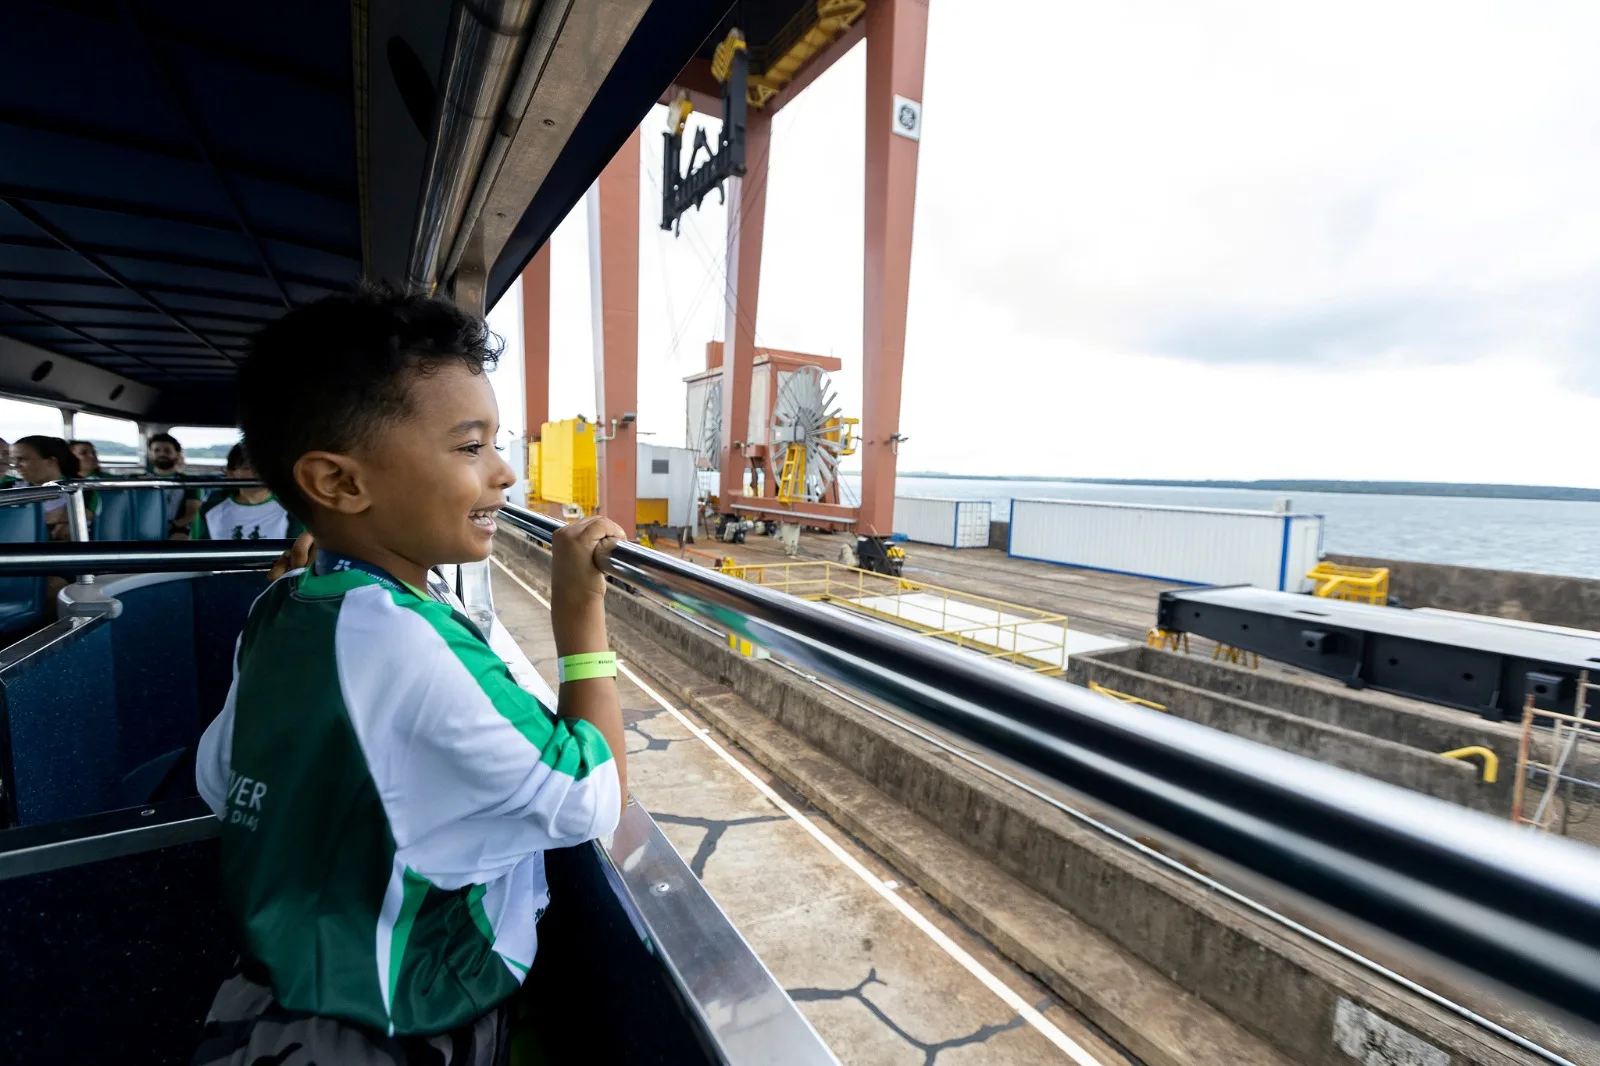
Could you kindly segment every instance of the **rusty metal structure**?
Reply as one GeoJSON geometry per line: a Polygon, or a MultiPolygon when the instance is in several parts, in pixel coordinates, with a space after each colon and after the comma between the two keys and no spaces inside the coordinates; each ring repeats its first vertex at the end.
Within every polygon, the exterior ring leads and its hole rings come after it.
{"type": "MultiPolygon", "coordinates": [[[[718,509],[726,515],[849,529],[868,540],[862,559],[883,558],[882,543],[892,532],[900,411],[928,9],[925,0],[755,0],[736,6],[659,99],[674,109],[668,136],[681,136],[687,108],[720,115],[730,99],[745,116],[738,160],[729,154],[719,181],[727,208],[725,355],[715,378],[720,395],[718,509]],[[756,334],[772,118],[836,61],[863,40],[866,48],[863,316],[863,404],[857,441],[863,483],[858,507],[833,500],[779,501],[781,462],[751,443],[751,392],[758,355],[756,334]],[[741,100],[727,83],[745,66],[745,94],[741,100]]],[[[625,143],[590,191],[588,200],[598,413],[602,433],[600,513],[632,516],[637,399],[640,145],[637,134],[625,143]]],[[[546,245],[525,268],[522,285],[528,440],[549,419],[549,253],[546,245]]],[[[691,154],[686,165],[711,165],[710,146],[691,154]]],[[[702,200],[712,186],[685,180],[685,185],[702,200]]]]}

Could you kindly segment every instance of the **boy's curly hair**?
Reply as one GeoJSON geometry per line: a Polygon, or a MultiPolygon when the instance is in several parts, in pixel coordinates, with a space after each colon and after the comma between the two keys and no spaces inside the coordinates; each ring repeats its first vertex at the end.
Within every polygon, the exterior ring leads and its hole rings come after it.
{"type": "Polygon", "coordinates": [[[502,345],[482,321],[443,298],[407,293],[383,286],[364,285],[352,293],[331,295],[291,311],[255,335],[237,377],[240,427],[256,472],[289,511],[309,525],[311,507],[295,483],[293,471],[298,458],[311,451],[349,452],[382,427],[407,416],[412,385],[441,366],[458,362],[477,374],[495,367],[502,345]]]}

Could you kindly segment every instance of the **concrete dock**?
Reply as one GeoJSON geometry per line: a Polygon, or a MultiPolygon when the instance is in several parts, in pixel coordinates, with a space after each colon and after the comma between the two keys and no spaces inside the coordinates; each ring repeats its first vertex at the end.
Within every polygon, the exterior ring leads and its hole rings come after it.
{"type": "MultiPolygon", "coordinates": [[[[1076,1062],[1056,1033],[1093,1061],[1191,1066],[1284,1063],[1344,1066],[1353,1061],[1512,1065],[1542,1060],[1292,930],[1318,920],[1264,894],[1256,911],[1243,904],[1248,886],[1116,823],[1113,814],[1078,806],[1061,786],[1020,777],[1004,764],[777,663],[731,654],[720,634],[644,598],[617,593],[609,604],[613,641],[642,684],[624,688],[631,733],[639,737],[634,787],[725,908],[845,1062],[1076,1062]],[[741,797],[737,762],[936,927],[1050,1024],[1044,1029],[941,948],[927,946],[928,934],[858,872],[838,873],[804,847],[839,856],[758,789],[741,797]],[[1362,1043],[1375,1033],[1411,1058],[1363,1058],[1362,1043]],[[802,882],[824,904],[801,902],[791,889],[802,882]],[[845,931],[830,940],[819,923],[845,931]]],[[[1071,614],[1075,625],[1122,638],[1138,653],[1162,584],[1007,559],[1001,552],[915,547],[909,578],[1071,614]]],[[[1600,1061],[1600,1044],[1477,989],[1460,987],[1348,936],[1346,944],[1577,1062],[1600,1061]]],[[[548,671],[547,622],[515,613],[503,572],[497,576],[497,606],[535,661],[548,671]]],[[[538,588],[546,562],[540,549],[503,535],[496,556],[522,580],[538,588]]],[[[696,545],[748,564],[783,562],[777,543],[762,539],[745,546],[696,545]]],[[[835,559],[841,538],[807,537],[802,547],[811,559],[835,559]]],[[[1289,682],[1265,670],[1236,672],[1247,680],[1289,682]]],[[[1355,721],[1372,708],[1325,705],[1355,721]]]]}

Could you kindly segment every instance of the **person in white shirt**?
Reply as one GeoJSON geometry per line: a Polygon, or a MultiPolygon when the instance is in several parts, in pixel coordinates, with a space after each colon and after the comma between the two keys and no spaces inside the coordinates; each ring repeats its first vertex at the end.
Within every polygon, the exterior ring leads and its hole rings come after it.
{"type": "MultiPolygon", "coordinates": [[[[306,528],[286,510],[267,487],[240,489],[232,493],[217,491],[201,507],[191,526],[191,539],[242,540],[268,540],[295,539],[306,528]]],[[[242,443],[233,445],[226,460],[225,476],[232,479],[255,480],[257,476],[242,443]]]]}
{"type": "MultiPolygon", "coordinates": [[[[17,440],[13,449],[13,460],[22,479],[19,485],[23,487],[39,486],[53,481],[76,478],[78,474],[78,461],[65,439],[40,435],[30,435],[17,440]]],[[[65,541],[71,539],[65,499],[58,499],[42,503],[45,523],[51,540],[65,541]]]]}

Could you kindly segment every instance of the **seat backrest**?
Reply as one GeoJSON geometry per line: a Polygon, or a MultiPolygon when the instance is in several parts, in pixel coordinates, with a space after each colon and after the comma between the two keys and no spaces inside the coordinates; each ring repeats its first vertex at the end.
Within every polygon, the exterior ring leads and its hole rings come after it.
{"type": "MultiPolygon", "coordinates": [[[[191,821],[174,826],[168,812],[174,808],[215,822],[198,802],[154,810],[144,821],[166,823],[149,831],[181,834],[186,841],[114,857],[77,856],[69,866],[7,877],[8,854],[30,842],[27,829],[0,833],[0,943],[5,943],[6,961],[0,973],[0,1063],[188,1063],[200,1039],[205,1015],[216,989],[231,970],[235,950],[221,903],[218,841],[212,828],[191,821]]],[[[44,849],[70,847],[97,834],[104,843],[77,844],[116,855],[116,842],[145,830],[125,828],[141,816],[137,810],[51,829],[73,835],[44,849]]]]}
{"type": "Polygon", "coordinates": [[[167,536],[169,505],[163,490],[99,491],[93,537],[97,541],[163,540],[167,536]]]}
{"type": "MultiPolygon", "coordinates": [[[[42,618],[46,592],[44,577],[2,577],[0,581],[0,633],[15,632],[32,626],[42,618]]],[[[0,543],[37,543],[47,539],[41,504],[0,507],[0,543]]]]}

